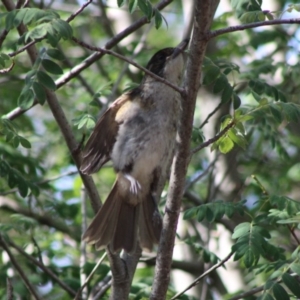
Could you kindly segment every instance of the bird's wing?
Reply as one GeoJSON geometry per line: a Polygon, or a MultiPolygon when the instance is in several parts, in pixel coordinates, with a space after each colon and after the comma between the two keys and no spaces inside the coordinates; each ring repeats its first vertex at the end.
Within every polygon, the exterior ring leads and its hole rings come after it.
{"type": "Polygon", "coordinates": [[[82,163],[80,169],[82,173],[87,174],[91,174],[97,172],[110,158],[110,154],[115,143],[118,132],[119,126],[121,122],[116,120],[116,116],[121,106],[123,106],[126,102],[131,101],[131,97],[130,93],[121,95],[117,100],[116,99],[108,109],[98,121],[84,149],[82,157],[83,157],[82,163]]]}

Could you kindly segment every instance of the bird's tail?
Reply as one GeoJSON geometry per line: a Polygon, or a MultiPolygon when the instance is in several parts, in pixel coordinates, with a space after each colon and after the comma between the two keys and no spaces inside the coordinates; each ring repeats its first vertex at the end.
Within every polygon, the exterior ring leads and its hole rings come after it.
{"type": "Polygon", "coordinates": [[[143,248],[152,249],[153,243],[158,243],[161,229],[161,218],[156,205],[154,198],[150,195],[140,203],[136,205],[130,205],[128,199],[126,199],[119,193],[118,181],[116,181],[107,199],[82,237],[86,242],[95,244],[97,249],[105,248],[108,244],[113,252],[123,249],[130,253],[134,251],[137,243],[137,235],[140,239],[140,243],[143,248]]]}

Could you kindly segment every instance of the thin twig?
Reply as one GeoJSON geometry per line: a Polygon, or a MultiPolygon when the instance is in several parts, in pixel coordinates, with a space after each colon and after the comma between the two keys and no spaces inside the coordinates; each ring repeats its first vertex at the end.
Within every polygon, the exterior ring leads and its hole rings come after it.
{"type": "Polygon", "coordinates": [[[222,130],[214,137],[199,145],[193,149],[191,151],[191,155],[192,155],[197,152],[213,143],[220,139],[225,133],[235,125],[235,122],[232,121],[222,130]]]}
{"type": "Polygon", "coordinates": [[[206,175],[209,171],[215,164],[219,156],[219,153],[214,159],[207,167],[206,169],[194,178],[188,182],[186,184],[184,189],[184,193],[194,184],[197,182],[206,175]]]}
{"type": "Polygon", "coordinates": [[[38,295],[35,289],[28,279],[22,268],[19,264],[10,250],[4,239],[0,233],[0,244],[4,250],[5,250],[8,255],[10,259],[10,261],[19,274],[25,285],[29,291],[32,296],[36,299],[39,300],[41,299],[38,295]]]}
{"type": "MultiPolygon", "coordinates": [[[[134,59],[137,55],[143,48],[145,44],[147,37],[152,27],[152,24],[150,24],[145,31],[140,39],[138,44],[136,46],[133,51],[133,53],[130,58],[130,59],[134,59]]],[[[116,91],[121,81],[121,80],[128,69],[129,65],[128,63],[124,63],[124,65],[122,69],[119,74],[119,75],[112,88],[110,97],[113,98],[115,97],[116,91]]]]}
{"type": "Polygon", "coordinates": [[[208,114],[206,118],[201,124],[199,127],[199,129],[202,129],[207,122],[208,124],[209,119],[220,109],[223,104],[221,101],[214,109],[212,112],[208,114]]]}
{"type": "Polygon", "coordinates": [[[105,294],[108,289],[111,288],[112,282],[112,276],[108,275],[102,281],[96,285],[95,286],[92,290],[90,294],[89,299],[102,299],[102,298],[105,294]]]}
{"type": "Polygon", "coordinates": [[[32,235],[31,239],[33,243],[37,249],[38,256],[40,263],[44,265],[44,263],[42,257],[42,253],[40,248],[37,242],[33,236],[32,235]]]}
{"type": "Polygon", "coordinates": [[[182,94],[186,91],[184,89],[177,87],[179,86],[174,85],[170,82],[159,76],[153,73],[147,69],[141,66],[132,60],[111,50],[106,49],[99,47],[93,46],[81,41],[74,37],[72,37],[72,40],[76,43],[90,50],[111,55],[129,63],[130,64],[143,71],[147,74],[159,81],[160,81],[169,86],[181,94],[182,94]]]}
{"type": "MultiPolygon", "coordinates": [[[[35,185],[42,185],[46,183],[52,182],[67,176],[70,176],[78,174],[78,170],[74,171],[69,171],[65,173],[59,175],[51,178],[42,180],[37,182],[34,182],[35,185]]],[[[3,192],[0,193],[0,196],[2,196],[17,192],[18,192],[18,188],[14,188],[7,191],[3,192]]]]}
{"type": "Polygon", "coordinates": [[[106,252],[105,252],[95,266],[89,275],[86,279],[84,283],[78,291],[74,299],[75,300],[81,299],[80,298],[81,294],[83,290],[91,279],[92,277],[95,273],[98,268],[105,258],[106,256],[106,252]]]}
{"type": "Polygon", "coordinates": [[[7,290],[7,300],[13,300],[13,287],[11,281],[12,280],[8,277],[6,278],[7,290]]]}
{"type": "MultiPolygon", "coordinates": [[[[12,241],[8,241],[8,243],[12,248],[16,249],[19,253],[25,257],[35,265],[39,267],[42,270],[55,282],[59,285],[66,291],[71,295],[74,296],[76,295],[76,292],[62,281],[58,278],[58,276],[52,272],[52,271],[39,261],[27,253],[20,247],[13,242],[12,241]]],[[[0,237],[1,239],[1,235],[0,237]]]]}
{"type": "MultiPolygon", "coordinates": [[[[265,286],[263,284],[262,286],[254,288],[252,290],[242,293],[231,298],[228,300],[234,300],[245,299],[245,298],[253,295],[259,292],[264,290],[265,286]]],[[[290,276],[295,277],[299,275],[295,273],[292,273],[288,275],[292,275],[290,276]]],[[[282,281],[282,279],[280,279],[275,282],[277,283],[281,283],[282,281]]]]}
{"type": "Polygon", "coordinates": [[[64,233],[68,235],[72,238],[77,241],[79,241],[81,237],[80,233],[77,229],[77,227],[72,228],[72,227],[65,224],[65,221],[56,217],[54,218],[49,215],[49,214],[31,211],[30,209],[23,207],[25,206],[20,206],[19,203],[12,199],[7,197],[4,197],[0,196],[0,209],[3,210],[7,210],[11,212],[21,214],[29,217],[46,226],[55,228],[55,229],[64,233]]]}
{"type": "Polygon", "coordinates": [[[198,284],[201,280],[202,279],[221,266],[230,259],[234,252],[230,252],[225,258],[218,263],[213,266],[198,277],[186,288],[182,291],[178,293],[173,297],[169,300],[173,300],[176,299],[180,296],[184,294],[185,292],[198,284]]]}
{"type": "Polygon", "coordinates": [[[248,29],[255,28],[263,26],[277,25],[286,24],[300,24],[300,20],[299,18],[295,18],[293,19],[288,19],[284,20],[278,19],[252,23],[235,26],[232,26],[225,28],[209,32],[207,35],[207,39],[211,39],[220,35],[232,32],[240,31],[248,29]]]}
{"type": "Polygon", "coordinates": [[[299,246],[300,244],[300,243],[299,239],[295,233],[293,228],[289,225],[287,225],[287,226],[293,237],[297,243],[299,246]]]}
{"type": "Polygon", "coordinates": [[[70,22],[78,15],[91,3],[92,3],[92,0],[89,0],[81,6],[77,11],[69,16],[66,21],[67,22],[69,23],[70,22]]]}
{"type": "Polygon", "coordinates": [[[43,40],[41,39],[37,39],[35,40],[30,42],[17,50],[13,52],[8,53],[8,56],[13,57],[20,53],[25,51],[33,45],[39,41],[43,40]]]}

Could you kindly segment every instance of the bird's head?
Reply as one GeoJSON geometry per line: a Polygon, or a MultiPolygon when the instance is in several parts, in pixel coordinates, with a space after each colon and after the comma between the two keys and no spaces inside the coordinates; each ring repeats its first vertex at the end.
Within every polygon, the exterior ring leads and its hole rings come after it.
{"type": "Polygon", "coordinates": [[[175,84],[179,84],[184,66],[184,58],[183,53],[189,43],[189,39],[184,39],[178,46],[174,48],[165,48],[155,53],[148,63],[146,68],[150,71],[159,76],[175,84]]]}

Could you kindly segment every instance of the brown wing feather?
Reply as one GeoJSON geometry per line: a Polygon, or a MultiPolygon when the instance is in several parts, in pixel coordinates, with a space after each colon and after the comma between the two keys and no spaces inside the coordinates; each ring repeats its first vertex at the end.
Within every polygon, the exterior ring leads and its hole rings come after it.
{"type": "Polygon", "coordinates": [[[120,107],[126,102],[131,100],[130,94],[124,94],[114,102],[98,121],[86,145],[82,155],[83,159],[80,169],[82,173],[87,174],[91,174],[97,172],[110,158],[110,154],[114,145],[118,131],[120,123],[116,121],[116,115],[120,107]]]}

